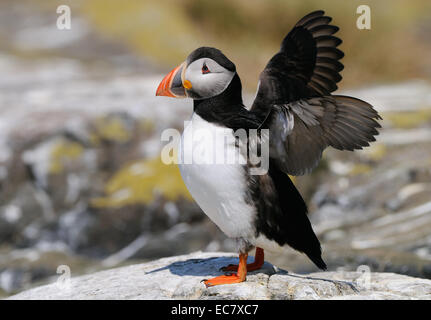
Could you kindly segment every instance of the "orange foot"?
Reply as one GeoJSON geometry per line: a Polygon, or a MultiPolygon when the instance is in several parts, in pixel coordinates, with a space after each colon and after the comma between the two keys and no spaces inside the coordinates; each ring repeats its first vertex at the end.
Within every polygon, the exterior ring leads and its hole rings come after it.
{"type": "Polygon", "coordinates": [[[237,274],[232,274],[230,275],[224,275],[212,278],[207,280],[203,280],[204,284],[208,287],[225,284],[229,284],[238,283],[245,281],[245,277],[244,279],[240,276],[237,274]]]}
{"type": "Polygon", "coordinates": [[[203,280],[204,284],[208,287],[217,285],[228,284],[238,283],[242,282],[246,280],[247,268],[247,254],[242,254],[242,252],[239,256],[239,262],[238,271],[234,274],[219,276],[211,279],[205,280],[203,280]]]}
{"type": "MultiPolygon", "coordinates": [[[[261,248],[257,247],[256,249],[255,260],[252,264],[247,264],[246,269],[247,267],[247,271],[254,271],[260,269],[264,263],[264,250],[261,248]]],[[[238,265],[230,264],[230,265],[220,268],[220,271],[225,271],[223,272],[230,271],[237,271],[238,269],[238,265]]]]}

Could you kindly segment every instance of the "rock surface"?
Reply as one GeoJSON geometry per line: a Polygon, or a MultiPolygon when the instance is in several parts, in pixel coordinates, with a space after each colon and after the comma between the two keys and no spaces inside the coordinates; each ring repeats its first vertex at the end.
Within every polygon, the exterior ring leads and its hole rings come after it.
{"type": "Polygon", "coordinates": [[[13,296],[8,299],[431,299],[431,280],[422,279],[390,273],[342,272],[323,272],[304,275],[289,273],[266,262],[261,270],[249,273],[247,281],[239,284],[218,286],[206,288],[200,280],[220,275],[219,268],[237,261],[230,253],[207,253],[197,252],[192,254],[160,259],[149,263],[133,265],[112,269],[74,278],[69,281],[58,280],[54,283],[29,290],[13,296]]]}

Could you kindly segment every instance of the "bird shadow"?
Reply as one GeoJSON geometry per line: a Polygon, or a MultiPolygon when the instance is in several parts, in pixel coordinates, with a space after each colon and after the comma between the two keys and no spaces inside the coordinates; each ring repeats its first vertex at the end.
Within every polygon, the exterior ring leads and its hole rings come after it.
{"type": "MultiPolygon", "coordinates": [[[[192,276],[217,276],[225,273],[219,269],[230,264],[238,264],[238,257],[221,256],[223,257],[214,257],[199,259],[189,259],[187,260],[174,262],[166,266],[159,268],[146,272],[146,274],[156,273],[161,271],[168,270],[173,274],[181,276],[191,275],[192,276]]],[[[270,263],[265,262],[263,268],[259,270],[254,272],[250,272],[249,274],[258,273],[256,272],[274,274],[275,272],[274,268],[270,263]]],[[[248,263],[253,262],[254,258],[249,256],[248,263]]]]}
{"type": "MultiPolygon", "coordinates": [[[[219,269],[230,264],[238,264],[238,258],[226,256],[221,257],[213,257],[198,259],[190,259],[182,261],[177,261],[163,267],[146,272],[146,274],[150,274],[163,271],[168,270],[173,274],[180,276],[203,276],[201,277],[217,276],[225,273],[219,269]]],[[[289,277],[297,278],[307,280],[331,282],[336,285],[348,285],[355,293],[360,292],[351,281],[328,279],[319,277],[296,274],[292,274],[285,270],[278,268],[267,262],[265,262],[261,269],[247,273],[251,275],[258,273],[262,273],[270,275],[285,275],[289,277]]],[[[249,263],[253,262],[254,258],[250,256],[247,262],[249,263]]]]}

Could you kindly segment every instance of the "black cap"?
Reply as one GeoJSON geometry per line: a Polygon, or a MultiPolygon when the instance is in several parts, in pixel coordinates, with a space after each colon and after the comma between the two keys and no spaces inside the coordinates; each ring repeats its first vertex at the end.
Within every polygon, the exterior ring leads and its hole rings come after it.
{"type": "Polygon", "coordinates": [[[236,68],[233,62],[232,62],[219,50],[215,48],[211,47],[200,47],[195,50],[189,55],[187,59],[187,63],[188,65],[192,63],[192,62],[201,58],[210,58],[212,59],[225,68],[230,71],[235,72],[236,68]]]}

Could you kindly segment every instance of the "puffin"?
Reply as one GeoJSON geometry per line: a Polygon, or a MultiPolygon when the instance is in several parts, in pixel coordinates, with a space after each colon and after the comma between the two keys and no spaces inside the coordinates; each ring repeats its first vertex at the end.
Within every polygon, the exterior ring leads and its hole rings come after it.
{"type": "Polygon", "coordinates": [[[163,78],[156,91],[157,96],[193,99],[193,114],[185,127],[178,145],[178,163],[182,178],[191,195],[202,210],[228,237],[234,239],[238,248],[239,264],[222,267],[220,276],[202,280],[207,287],[244,282],[248,272],[260,269],[264,263],[264,250],[281,254],[289,247],[306,255],[319,269],[327,270],[320,243],[307,216],[308,210],[305,202],[289,176],[297,176],[310,173],[319,163],[324,149],[328,147],[352,151],[368,146],[378,133],[380,115],[369,103],[353,97],[333,94],[342,78],[340,74],[344,67],[340,60],[345,55],[338,47],[343,41],[334,35],[340,29],[330,23],[333,19],[320,10],[309,13],[297,22],[281,42],[280,50],[269,61],[259,77],[256,95],[251,107],[243,105],[241,81],[234,64],[218,49],[211,47],[201,47],[191,52],[187,59],[163,78]],[[251,145],[261,154],[268,153],[257,162],[255,158],[251,159],[251,145]],[[248,252],[255,248],[254,262],[247,263],[248,252]],[[246,132],[246,136],[235,134],[239,131],[246,132]],[[222,153],[222,161],[215,158],[222,153]]]}

